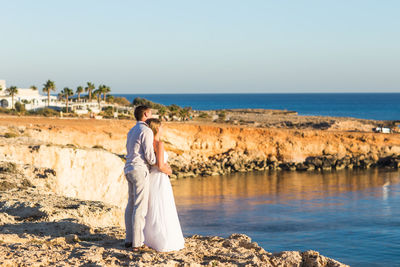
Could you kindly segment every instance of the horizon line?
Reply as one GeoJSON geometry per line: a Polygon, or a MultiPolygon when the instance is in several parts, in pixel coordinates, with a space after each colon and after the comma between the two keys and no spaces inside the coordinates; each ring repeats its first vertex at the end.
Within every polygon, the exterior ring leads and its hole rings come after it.
{"type": "Polygon", "coordinates": [[[232,93],[222,92],[220,93],[216,92],[209,93],[205,92],[201,92],[199,93],[110,93],[110,95],[187,95],[214,94],[231,94],[229,95],[238,94],[400,94],[400,92],[238,92],[232,93]]]}

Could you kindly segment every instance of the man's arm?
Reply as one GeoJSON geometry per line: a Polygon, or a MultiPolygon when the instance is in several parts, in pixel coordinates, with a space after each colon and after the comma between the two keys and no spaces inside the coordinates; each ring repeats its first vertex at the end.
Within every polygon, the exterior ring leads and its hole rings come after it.
{"type": "Polygon", "coordinates": [[[149,128],[147,131],[147,129],[143,131],[142,136],[142,141],[145,159],[146,159],[148,164],[151,165],[155,165],[156,163],[156,158],[153,145],[154,136],[152,131],[149,128]]]}

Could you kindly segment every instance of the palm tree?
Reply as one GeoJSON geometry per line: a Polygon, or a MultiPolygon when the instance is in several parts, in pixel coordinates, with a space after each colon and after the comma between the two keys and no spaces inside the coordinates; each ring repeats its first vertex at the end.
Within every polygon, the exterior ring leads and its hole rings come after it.
{"type": "Polygon", "coordinates": [[[93,93],[96,97],[97,101],[98,101],[99,109],[101,108],[100,102],[101,100],[101,96],[103,92],[102,90],[103,86],[101,84],[98,89],[94,91],[93,92],[93,93]]]}
{"type": "Polygon", "coordinates": [[[18,90],[16,86],[12,86],[10,87],[5,90],[6,94],[12,97],[12,109],[14,109],[14,95],[18,94],[18,90]]]}
{"type": "Polygon", "coordinates": [[[109,86],[105,86],[104,89],[103,93],[104,95],[104,101],[106,101],[106,95],[111,92],[111,90],[109,86]]]}
{"type": "Polygon", "coordinates": [[[91,102],[92,98],[92,90],[96,89],[95,88],[95,85],[93,83],[89,82],[87,82],[87,87],[85,87],[85,92],[89,92],[89,102],[91,102]]]}
{"type": "Polygon", "coordinates": [[[31,88],[29,89],[36,90],[37,90],[37,87],[34,85],[33,85],[29,87],[31,88]]]}
{"type": "Polygon", "coordinates": [[[65,88],[61,91],[61,93],[66,99],[66,111],[68,114],[68,102],[69,96],[73,96],[74,94],[73,90],[67,87],[63,87],[65,88]]]}
{"type": "Polygon", "coordinates": [[[76,90],[76,94],[78,94],[78,102],[80,102],[80,95],[84,90],[85,89],[81,86],[78,86],[76,90]]]}
{"type": "MultiPolygon", "coordinates": [[[[99,85],[98,89],[96,90],[99,95],[100,93],[100,100],[99,98],[100,102],[102,99],[102,95],[105,95],[107,91],[108,90],[106,85],[99,85]]],[[[105,96],[104,99],[105,101],[105,96]]]]}
{"type": "Polygon", "coordinates": [[[48,99],[48,107],[50,103],[50,93],[51,91],[55,91],[56,89],[55,82],[50,80],[48,80],[44,85],[43,83],[44,89],[43,87],[43,92],[47,93],[48,99]]]}

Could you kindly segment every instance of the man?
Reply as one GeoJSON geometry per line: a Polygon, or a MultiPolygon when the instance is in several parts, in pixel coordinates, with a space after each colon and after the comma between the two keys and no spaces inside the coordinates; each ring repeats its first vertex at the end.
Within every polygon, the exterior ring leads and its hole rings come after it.
{"type": "Polygon", "coordinates": [[[148,206],[149,188],[149,170],[150,166],[156,164],[156,157],[154,152],[153,143],[154,136],[152,131],[145,122],[145,121],[153,116],[150,108],[146,106],[137,106],[134,113],[137,123],[128,133],[126,146],[127,150],[127,157],[124,170],[126,178],[128,182],[129,190],[129,194],[128,203],[125,212],[125,220],[126,232],[125,247],[133,247],[134,251],[144,246],[144,236],[143,232],[145,224],[145,218],[148,206]]]}

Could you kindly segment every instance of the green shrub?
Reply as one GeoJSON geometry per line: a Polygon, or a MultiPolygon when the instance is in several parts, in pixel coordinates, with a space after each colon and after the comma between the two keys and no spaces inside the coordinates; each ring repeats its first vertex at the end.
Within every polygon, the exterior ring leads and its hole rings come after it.
{"type": "Polygon", "coordinates": [[[164,106],[159,109],[158,110],[158,115],[161,117],[166,115],[167,113],[167,108],[164,106]]]}
{"type": "Polygon", "coordinates": [[[179,106],[175,104],[170,104],[172,105],[168,106],[168,108],[171,112],[178,111],[178,113],[180,109],[181,111],[181,107],[179,107],[179,106]]]}
{"type": "Polygon", "coordinates": [[[164,105],[157,103],[155,103],[151,101],[144,98],[138,97],[136,97],[133,101],[133,103],[132,104],[136,106],[144,105],[149,107],[153,109],[160,109],[165,106],[164,105]]]}
{"type": "Polygon", "coordinates": [[[36,115],[48,117],[57,116],[59,116],[59,112],[55,110],[48,108],[42,108],[44,109],[39,109],[35,111],[29,111],[28,114],[31,115],[36,115]]]}
{"type": "Polygon", "coordinates": [[[131,104],[128,99],[127,99],[124,97],[115,97],[113,101],[113,103],[114,103],[124,106],[130,106],[131,104]]]}
{"type": "Polygon", "coordinates": [[[106,98],[106,102],[110,103],[114,103],[115,97],[111,95],[107,95],[106,98]]]}
{"type": "Polygon", "coordinates": [[[210,115],[209,114],[205,112],[201,112],[199,115],[199,118],[210,118],[210,115]]]}
{"type": "Polygon", "coordinates": [[[134,117],[135,116],[127,114],[119,113],[118,116],[119,119],[133,119],[134,117]]]}
{"type": "Polygon", "coordinates": [[[8,132],[4,134],[4,137],[7,138],[14,138],[18,136],[16,133],[12,132],[8,132]]]}
{"type": "Polygon", "coordinates": [[[10,109],[2,108],[0,108],[0,113],[9,114],[11,114],[15,112],[10,109]]]}
{"type": "Polygon", "coordinates": [[[225,121],[226,117],[226,112],[225,111],[221,111],[217,113],[218,115],[218,120],[221,121],[225,121]]]}
{"type": "Polygon", "coordinates": [[[114,116],[113,107],[109,106],[108,106],[104,108],[103,108],[102,112],[99,114],[106,118],[113,118],[114,116]]]}
{"type": "Polygon", "coordinates": [[[26,111],[25,106],[25,105],[20,102],[16,102],[14,105],[16,111],[22,113],[24,113],[26,111]]]}

